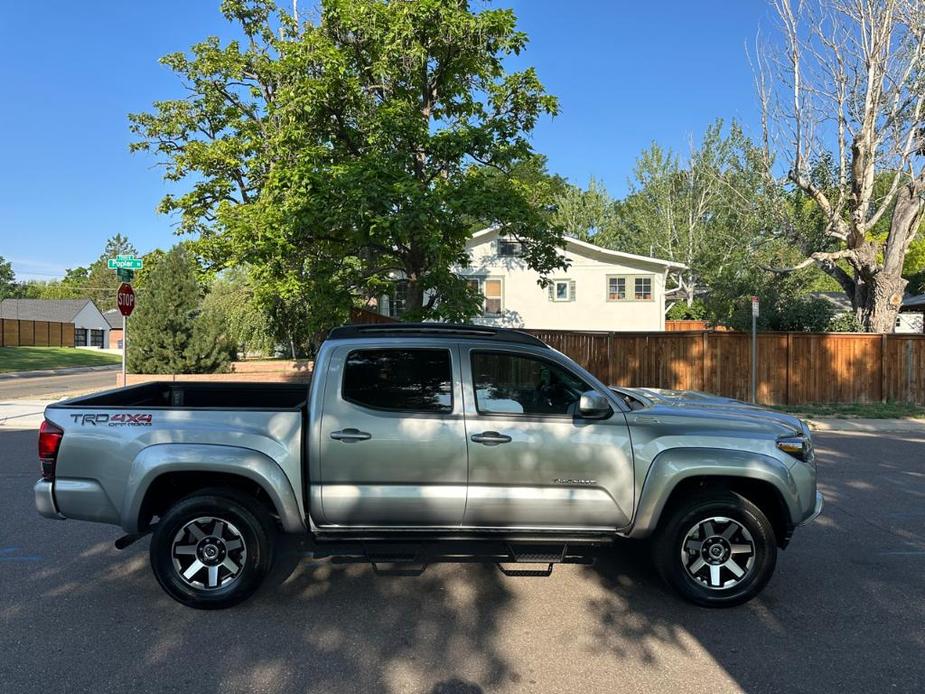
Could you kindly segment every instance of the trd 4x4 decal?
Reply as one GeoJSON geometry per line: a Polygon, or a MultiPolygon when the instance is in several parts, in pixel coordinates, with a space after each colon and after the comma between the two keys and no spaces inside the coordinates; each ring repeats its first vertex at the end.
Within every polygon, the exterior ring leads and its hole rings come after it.
{"type": "Polygon", "coordinates": [[[112,415],[106,414],[74,414],[70,415],[75,422],[83,426],[90,425],[95,426],[100,425],[111,426],[150,426],[152,423],[152,415],[140,413],[121,413],[112,415]]]}

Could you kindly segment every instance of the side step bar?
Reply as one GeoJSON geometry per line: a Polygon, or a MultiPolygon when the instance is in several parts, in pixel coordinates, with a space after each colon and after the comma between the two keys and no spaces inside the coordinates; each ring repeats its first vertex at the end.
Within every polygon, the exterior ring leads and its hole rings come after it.
{"type": "Polygon", "coordinates": [[[549,576],[556,564],[593,564],[596,558],[595,545],[545,542],[541,543],[444,541],[437,543],[356,542],[335,545],[331,543],[316,544],[311,554],[316,558],[329,558],[336,563],[369,563],[377,575],[408,576],[421,575],[431,563],[494,563],[505,576],[549,576]],[[539,565],[544,568],[527,568],[523,565],[539,565]]]}

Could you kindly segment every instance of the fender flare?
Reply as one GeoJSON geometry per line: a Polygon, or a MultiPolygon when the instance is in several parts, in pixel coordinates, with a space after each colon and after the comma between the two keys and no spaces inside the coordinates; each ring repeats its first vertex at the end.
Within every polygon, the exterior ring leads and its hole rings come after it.
{"type": "Polygon", "coordinates": [[[775,489],[786,507],[790,520],[795,523],[800,516],[797,486],[786,464],[770,456],[752,452],[711,448],[678,448],[666,450],[658,454],[649,469],[642,487],[633,524],[625,535],[632,538],[643,538],[649,536],[656,528],[668,499],[679,483],[694,477],[736,477],[768,483],[775,489]]]}
{"type": "Polygon", "coordinates": [[[305,527],[291,483],[281,467],[271,458],[261,452],[246,448],[225,445],[176,443],[172,444],[156,444],[145,448],[133,459],[126,485],[126,495],[122,510],[121,524],[128,533],[139,531],[139,517],[143,501],[152,483],[163,474],[174,472],[224,473],[236,475],[250,480],[259,485],[271,500],[278,513],[284,530],[289,533],[305,532],[305,527]]]}

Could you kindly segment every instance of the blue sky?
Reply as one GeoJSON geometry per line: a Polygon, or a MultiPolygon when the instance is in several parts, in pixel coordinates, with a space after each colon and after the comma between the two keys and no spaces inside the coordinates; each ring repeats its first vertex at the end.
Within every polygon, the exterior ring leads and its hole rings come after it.
{"type": "MultiPolygon", "coordinates": [[[[0,255],[12,261],[19,278],[50,279],[63,274],[65,268],[92,263],[112,234],[126,234],[142,252],[174,244],[171,219],[155,213],[155,206],[167,189],[150,159],[129,153],[128,113],[148,109],[153,100],[179,96],[179,84],[156,59],[212,34],[229,35],[229,26],[218,12],[218,0],[96,1],[91,3],[54,1],[6,3],[0,23],[0,62],[6,95],[0,113],[0,147],[6,163],[0,170],[0,255]]],[[[770,16],[765,0],[665,0],[641,3],[630,0],[502,0],[495,5],[512,5],[532,42],[516,65],[535,65],[548,90],[560,98],[561,115],[541,123],[534,135],[535,148],[549,157],[550,169],[583,186],[591,176],[602,179],[613,195],[624,194],[636,155],[653,140],[681,152],[716,116],[739,119],[757,135],[758,111],[744,45],[753,41],[759,23],[767,25],[770,16]]]]}

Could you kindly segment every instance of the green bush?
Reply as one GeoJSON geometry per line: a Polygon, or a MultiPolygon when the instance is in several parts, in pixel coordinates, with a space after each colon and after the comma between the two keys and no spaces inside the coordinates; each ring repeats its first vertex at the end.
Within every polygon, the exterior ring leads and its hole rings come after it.
{"type": "Polygon", "coordinates": [[[827,330],[830,332],[864,332],[863,325],[854,313],[843,313],[833,317],[829,323],[827,330]]]}

